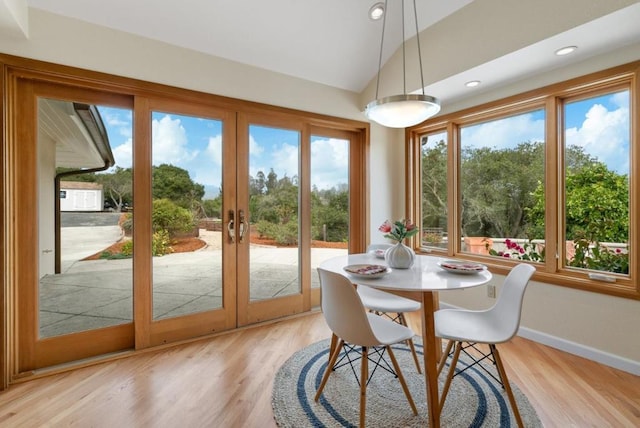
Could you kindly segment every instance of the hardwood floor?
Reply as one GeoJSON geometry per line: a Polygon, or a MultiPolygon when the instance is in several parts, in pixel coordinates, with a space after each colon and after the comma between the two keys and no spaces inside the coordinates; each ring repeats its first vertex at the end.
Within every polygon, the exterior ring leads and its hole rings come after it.
{"type": "MultiPolygon", "coordinates": [[[[14,385],[0,394],[0,427],[7,427],[223,427],[275,427],[271,407],[272,380],[279,366],[295,351],[309,344],[328,337],[329,333],[321,314],[317,313],[264,326],[246,329],[202,340],[41,378],[14,385]]],[[[526,394],[546,427],[640,427],[640,378],[521,338],[516,338],[500,348],[511,380],[526,394]]],[[[413,329],[417,330],[416,319],[410,318],[413,329]]]]}

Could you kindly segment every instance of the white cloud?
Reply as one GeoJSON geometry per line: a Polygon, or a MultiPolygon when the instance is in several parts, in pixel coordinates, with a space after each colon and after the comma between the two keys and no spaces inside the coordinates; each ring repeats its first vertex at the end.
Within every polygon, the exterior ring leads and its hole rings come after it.
{"type": "Polygon", "coordinates": [[[112,149],[116,165],[122,168],[130,168],[132,165],[132,139],[128,139],[127,141],[120,145],[119,145],[112,149]]]}
{"type": "Polygon", "coordinates": [[[569,146],[574,145],[582,147],[586,152],[607,164],[609,168],[620,173],[625,174],[629,172],[629,151],[628,147],[629,135],[629,124],[628,93],[619,93],[610,99],[619,107],[611,111],[601,104],[594,104],[588,111],[580,127],[567,128],[565,132],[565,144],[569,146]]]}
{"type": "Polygon", "coordinates": [[[274,170],[278,175],[278,179],[284,177],[285,175],[290,178],[295,176],[299,176],[299,146],[283,143],[280,148],[272,153],[272,163],[274,170]]]}
{"type": "Polygon", "coordinates": [[[215,186],[217,191],[221,185],[222,177],[222,135],[210,136],[206,149],[203,151],[203,156],[199,156],[195,158],[184,167],[191,171],[191,178],[196,182],[201,184],[215,186]]]}
{"type": "Polygon", "coordinates": [[[323,139],[314,141],[311,146],[311,180],[312,186],[316,186],[320,190],[329,189],[339,184],[344,184],[348,183],[349,159],[349,145],[347,141],[338,139],[323,139]]]}
{"type": "Polygon", "coordinates": [[[264,151],[264,148],[261,146],[259,144],[251,134],[249,137],[249,142],[250,148],[249,146],[250,155],[253,156],[257,156],[261,155],[264,151]]]}
{"type": "Polygon", "coordinates": [[[535,119],[533,114],[522,114],[519,115],[462,128],[462,136],[461,141],[464,148],[475,148],[486,147],[498,149],[512,148],[523,142],[529,142],[544,141],[544,119],[535,119]]]}
{"type": "Polygon", "coordinates": [[[152,120],[152,161],[153,165],[170,164],[184,168],[186,164],[198,156],[199,152],[196,150],[189,150],[188,141],[186,131],[182,125],[180,119],[172,119],[170,115],[166,115],[159,120],[152,120]]]}
{"type": "Polygon", "coordinates": [[[206,149],[207,159],[213,162],[214,165],[219,166],[222,164],[222,135],[218,135],[210,138],[206,149]]]}

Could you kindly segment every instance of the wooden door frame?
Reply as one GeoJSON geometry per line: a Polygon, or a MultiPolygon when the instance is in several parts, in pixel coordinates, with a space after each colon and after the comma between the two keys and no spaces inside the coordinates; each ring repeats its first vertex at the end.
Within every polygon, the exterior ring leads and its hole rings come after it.
{"type": "MultiPolygon", "coordinates": [[[[136,197],[136,214],[140,220],[137,223],[134,215],[134,241],[152,243],[153,232],[150,221],[144,221],[152,216],[152,196],[151,192],[152,168],[151,113],[159,111],[222,121],[223,161],[223,213],[235,205],[235,169],[233,165],[235,158],[235,113],[204,103],[185,102],[177,98],[156,98],[136,97],[136,108],[135,113],[138,118],[134,127],[138,143],[135,147],[135,158],[143,160],[134,164],[134,193],[136,197]]],[[[222,239],[223,300],[222,308],[168,319],[154,320],[152,303],[153,283],[152,255],[150,246],[145,246],[144,253],[139,253],[137,245],[134,255],[136,278],[141,281],[135,288],[134,298],[146,304],[136,306],[136,324],[140,324],[142,328],[136,328],[136,349],[156,346],[236,328],[235,247],[228,239],[222,239]]]]}
{"type": "MultiPolygon", "coordinates": [[[[0,235],[3,245],[0,250],[2,282],[0,297],[3,312],[0,318],[0,390],[18,380],[16,343],[20,339],[14,316],[17,309],[16,290],[34,280],[28,278],[28,269],[24,268],[22,260],[27,247],[17,239],[17,227],[14,220],[26,207],[16,207],[17,182],[19,175],[16,162],[16,149],[21,138],[16,131],[17,110],[19,102],[15,95],[16,78],[27,78],[123,96],[134,97],[133,111],[144,111],[144,98],[166,97],[179,99],[186,103],[200,103],[234,112],[268,114],[277,117],[297,118],[308,126],[316,126],[353,132],[358,135],[358,141],[362,144],[359,156],[363,156],[356,170],[363,184],[361,194],[352,204],[356,203],[361,216],[351,222],[360,226],[356,236],[351,238],[350,251],[359,251],[363,249],[368,238],[368,180],[365,175],[368,167],[369,123],[329,116],[249,101],[236,99],[103,73],[0,53],[0,118],[0,134],[2,138],[0,157],[2,164],[3,185],[0,191],[0,216],[3,226],[0,235]]],[[[139,349],[155,346],[156,340],[151,338],[151,332],[140,329],[133,335],[139,349]]],[[[146,308],[134,313],[134,319],[142,320],[151,315],[146,308]]],[[[134,269],[144,269],[147,261],[141,256],[134,260],[134,269]]],[[[144,132],[134,127],[134,139],[144,138],[144,132]]],[[[92,363],[90,361],[65,365],[66,369],[92,363]]],[[[146,156],[143,149],[134,148],[135,156],[146,156]]],[[[149,174],[144,171],[137,171],[138,181],[149,174]]],[[[310,300],[303,303],[305,308],[313,306],[310,300]]],[[[21,238],[29,231],[23,229],[21,238]]],[[[137,195],[137,202],[145,195],[137,195]]],[[[236,132],[234,128],[224,132],[236,132]]],[[[236,278],[227,278],[232,282],[236,278]]],[[[54,371],[62,369],[58,366],[54,371]]]]}

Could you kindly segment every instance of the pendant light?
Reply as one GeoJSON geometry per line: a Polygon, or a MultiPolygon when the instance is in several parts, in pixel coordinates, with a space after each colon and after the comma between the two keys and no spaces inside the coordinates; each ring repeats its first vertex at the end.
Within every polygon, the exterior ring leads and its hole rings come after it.
{"type": "Polygon", "coordinates": [[[384,6],[383,25],[381,41],[376,88],[376,99],[368,104],[365,109],[365,116],[383,126],[395,128],[405,128],[418,124],[440,112],[440,104],[438,99],[425,94],[417,15],[415,0],[413,0],[413,7],[416,31],[416,35],[422,94],[406,94],[406,69],[405,46],[404,0],[393,0],[401,2],[402,24],[402,49],[403,71],[403,94],[378,98],[386,21],[388,0],[385,0],[384,6]]]}

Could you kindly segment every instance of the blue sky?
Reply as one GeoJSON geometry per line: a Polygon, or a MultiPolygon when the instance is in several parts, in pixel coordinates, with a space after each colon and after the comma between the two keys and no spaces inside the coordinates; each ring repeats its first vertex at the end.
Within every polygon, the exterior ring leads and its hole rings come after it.
{"type": "MultiPolygon", "coordinates": [[[[220,189],[222,169],[222,121],[156,112],[152,116],[152,161],[154,165],[166,163],[186,169],[195,182],[205,185],[208,197],[214,197],[220,189]]],[[[280,179],[285,176],[291,177],[298,176],[300,134],[295,131],[250,125],[250,149],[249,174],[256,178],[257,171],[263,171],[266,176],[272,167],[280,179]]],[[[321,189],[326,189],[348,182],[348,143],[343,140],[312,136],[311,154],[312,162],[311,168],[312,184],[321,189]]],[[[99,108],[107,130],[117,166],[128,168],[132,163],[132,116],[130,111],[111,108],[99,108]]]]}
{"type": "MultiPolygon", "coordinates": [[[[157,112],[152,115],[153,155],[153,165],[167,163],[186,169],[195,182],[205,185],[208,197],[214,197],[221,185],[222,159],[221,155],[222,141],[221,134],[222,122],[215,120],[157,112]]],[[[581,145],[590,154],[605,162],[609,168],[622,174],[629,174],[629,92],[625,91],[567,104],[565,135],[567,145],[581,145]]],[[[255,177],[260,170],[267,175],[272,167],[279,177],[298,175],[299,143],[299,134],[294,131],[251,125],[250,130],[250,151],[249,174],[255,177]]],[[[544,112],[541,110],[496,121],[487,122],[463,128],[462,141],[465,146],[507,148],[525,141],[544,141],[544,112]]],[[[312,136],[311,163],[312,184],[322,190],[348,182],[348,142],[341,140],[312,136]]],[[[124,168],[131,167],[132,157],[132,113],[127,110],[100,107],[117,165],[124,168]]]]}
{"type": "MultiPolygon", "coordinates": [[[[582,146],[586,152],[606,163],[608,168],[621,174],[629,174],[629,92],[625,91],[565,104],[565,144],[582,146]]],[[[525,141],[544,141],[544,111],[540,110],[535,112],[522,114],[501,120],[487,122],[462,128],[462,142],[463,146],[480,147],[509,148],[525,141]]]]}

